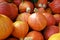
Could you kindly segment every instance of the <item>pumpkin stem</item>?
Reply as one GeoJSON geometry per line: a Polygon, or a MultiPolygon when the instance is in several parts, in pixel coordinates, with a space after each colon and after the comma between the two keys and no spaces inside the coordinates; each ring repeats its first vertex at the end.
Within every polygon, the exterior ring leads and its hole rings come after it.
{"type": "Polygon", "coordinates": [[[34,12],[38,12],[38,9],[36,8],[34,8],[34,12]]]}
{"type": "Polygon", "coordinates": [[[42,8],[42,7],[45,8],[46,8],[46,5],[45,4],[41,4],[41,2],[38,6],[42,8]]]}
{"type": "Polygon", "coordinates": [[[43,7],[43,3],[42,5],[41,3],[37,6],[42,7],[43,7]]]}
{"type": "Polygon", "coordinates": [[[31,8],[29,7],[27,7],[26,10],[26,12],[30,13],[31,8]]]}

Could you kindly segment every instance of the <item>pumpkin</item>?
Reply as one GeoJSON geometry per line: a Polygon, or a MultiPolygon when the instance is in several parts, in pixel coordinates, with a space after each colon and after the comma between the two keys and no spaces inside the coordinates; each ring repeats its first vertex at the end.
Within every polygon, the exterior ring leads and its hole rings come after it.
{"type": "Polygon", "coordinates": [[[5,2],[5,0],[0,0],[0,2],[5,2]]]}
{"type": "Polygon", "coordinates": [[[13,20],[15,19],[18,14],[18,9],[16,5],[12,3],[2,2],[0,4],[0,14],[3,14],[7,16],[13,20]]]}
{"type": "Polygon", "coordinates": [[[47,25],[47,21],[44,15],[40,13],[37,12],[32,14],[28,17],[28,23],[33,30],[39,31],[43,30],[46,26],[47,25]]]}
{"type": "Polygon", "coordinates": [[[60,13],[60,6],[59,6],[60,4],[60,0],[53,0],[50,4],[49,2],[49,6],[53,12],[54,13],[60,13]]]}
{"type": "Polygon", "coordinates": [[[40,33],[42,32],[32,31],[28,33],[27,36],[23,39],[26,40],[44,40],[43,35],[40,33]]]}
{"type": "Polygon", "coordinates": [[[33,4],[29,1],[24,1],[22,2],[21,2],[19,6],[19,10],[21,13],[24,12],[32,13],[32,12],[34,8],[33,4]]]}
{"type": "Polygon", "coordinates": [[[59,32],[59,27],[54,25],[50,25],[52,26],[47,26],[43,32],[44,34],[45,39],[48,40],[49,37],[54,34],[59,32]]]}
{"type": "Polygon", "coordinates": [[[28,32],[29,31],[29,27],[27,23],[22,21],[18,21],[14,22],[14,30],[12,34],[14,37],[20,38],[24,38],[28,32]]]}
{"type": "Polygon", "coordinates": [[[0,14],[0,39],[5,39],[12,33],[13,29],[14,28],[13,23],[7,16],[0,14]]]}
{"type": "Polygon", "coordinates": [[[50,13],[45,12],[44,14],[43,12],[43,14],[47,20],[47,26],[55,25],[56,21],[53,15],[50,13]]]}
{"type": "Polygon", "coordinates": [[[23,0],[13,0],[13,4],[14,2],[18,7],[19,5],[22,1],[23,0]]]}
{"type": "Polygon", "coordinates": [[[24,22],[28,23],[28,18],[30,15],[30,13],[28,13],[24,12],[24,13],[19,14],[16,20],[19,21],[24,21],[24,22]]]}
{"type": "Polygon", "coordinates": [[[60,14],[55,14],[53,15],[57,23],[59,23],[60,21],[60,14]]]}

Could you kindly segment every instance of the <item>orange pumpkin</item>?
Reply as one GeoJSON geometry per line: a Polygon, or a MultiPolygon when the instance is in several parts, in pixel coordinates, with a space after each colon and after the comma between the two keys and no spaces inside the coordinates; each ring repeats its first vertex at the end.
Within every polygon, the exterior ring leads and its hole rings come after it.
{"type": "Polygon", "coordinates": [[[10,10],[11,14],[10,12],[10,17],[11,19],[15,19],[17,17],[18,13],[18,9],[16,5],[12,3],[9,3],[10,8],[12,8],[10,10]]]}
{"type": "Polygon", "coordinates": [[[5,2],[5,0],[0,0],[0,2],[5,2]]]}
{"type": "Polygon", "coordinates": [[[23,1],[25,2],[21,2],[21,5],[20,3],[19,8],[20,12],[27,12],[32,13],[34,7],[32,3],[29,1],[23,1]]]}
{"type": "Polygon", "coordinates": [[[14,37],[21,38],[25,37],[25,36],[28,32],[29,28],[28,24],[22,21],[16,21],[14,24],[14,28],[15,28],[12,34],[14,37]]]}
{"type": "Polygon", "coordinates": [[[52,14],[50,13],[45,12],[44,14],[43,12],[43,14],[47,20],[47,26],[55,25],[56,21],[52,14]]]}
{"type": "Polygon", "coordinates": [[[0,4],[0,14],[3,14],[7,16],[13,20],[14,19],[15,19],[18,14],[18,9],[16,5],[12,3],[2,2],[0,4]]]}
{"type": "Polygon", "coordinates": [[[0,39],[5,39],[12,33],[13,29],[14,25],[13,27],[13,23],[8,17],[1,14],[0,15],[0,39]]]}
{"type": "Polygon", "coordinates": [[[31,14],[28,18],[28,23],[33,30],[41,31],[42,30],[46,27],[47,23],[47,21],[44,15],[40,13],[35,13],[31,14]]]}
{"type": "Polygon", "coordinates": [[[35,31],[31,31],[31,33],[30,31],[24,39],[25,40],[44,40],[43,35],[39,32],[35,31]]]}
{"type": "Polygon", "coordinates": [[[20,14],[19,14],[16,20],[19,21],[23,21],[27,23],[28,23],[28,18],[30,15],[31,14],[25,12],[20,14]]]}
{"type": "Polygon", "coordinates": [[[59,32],[59,27],[54,25],[50,26],[47,26],[43,33],[44,33],[44,36],[46,40],[48,40],[49,37],[54,34],[59,32]]]}
{"type": "MultiPolygon", "coordinates": [[[[22,1],[22,0],[16,0],[11,1],[16,4],[18,7],[19,5],[22,1]]],[[[23,0],[24,1],[29,1],[27,0],[23,0]]]]}
{"type": "Polygon", "coordinates": [[[60,21],[60,14],[55,14],[53,15],[57,23],[59,23],[60,21]]]}
{"type": "Polygon", "coordinates": [[[14,2],[18,7],[19,5],[22,1],[23,0],[13,0],[13,4],[14,2]]]}
{"type": "Polygon", "coordinates": [[[49,6],[53,12],[54,13],[59,13],[60,15],[60,6],[59,6],[60,4],[60,0],[53,0],[49,5],[49,6]]]}

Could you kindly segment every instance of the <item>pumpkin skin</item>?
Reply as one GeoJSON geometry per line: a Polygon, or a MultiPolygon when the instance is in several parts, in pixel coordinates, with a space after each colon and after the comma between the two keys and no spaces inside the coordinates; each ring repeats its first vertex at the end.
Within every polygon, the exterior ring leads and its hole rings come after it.
{"type": "Polygon", "coordinates": [[[35,13],[31,14],[28,18],[28,23],[33,30],[39,31],[43,30],[46,26],[47,25],[47,21],[43,14],[38,13],[35,13]]]}
{"type": "Polygon", "coordinates": [[[43,35],[39,32],[35,31],[31,31],[31,33],[30,31],[24,39],[25,40],[30,40],[28,39],[35,40],[44,40],[43,35]]]}
{"type": "Polygon", "coordinates": [[[16,5],[12,3],[11,3],[9,4],[11,9],[10,10],[11,14],[10,12],[11,15],[10,16],[13,21],[17,16],[18,14],[18,9],[16,5]]]}
{"type": "Polygon", "coordinates": [[[12,32],[14,28],[13,23],[7,16],[0,14],[0,39],[6,39],[12,32]]]}
{"type": "Polygon", "coordinates": [[[22,21],[16,21],[14,24],[14,28],[15,28],[12,34],[14,37],[20,38],[24,38],[27,33],[28,33],[29,29],[29,28],[28,24],[22,21]]]}
{"type": "Polygon", "coordinates": [[[45,13],[47,11],[43,8],[38,8],[38,12],[41,13],[45,13]]]}
{"type": "Polygon", "coordinates": [[[52,34],[54,35],[50,36],[48,40],[60,40],[60,33],[55,33],[57,34],[52,34]]]}
{"type": "Polygon", "coordinates": [[[32,13],[32,12],[34,8],[33,4],[29,1],[26,1],[22,2],[19,6],[19,10],[21,13],[25,12],[32,13]]]}
{"type": "Polygon", "coordinates": [[[13,4],[14,2],[18,7],[19,5],[22,1],[23,0],[13,0],[13,4]]]}
{"type": "Polygon", "coordinates": [[[5,0],[0,0],[0,2],[5,2],[5,0]]]}
{"type": "Polygon", "coordinates": [[[49,5],[49,6],[53,12],[54,13],[59,13],[60,15],[60,5],[59,7],[60,3],[60,0],[56,0],[52,1],[49,5]]]}
{"type": "MultiPolygon", "coordinates": [[[[18,7],[19,5],[22,1],[23,0],[13,0],[13,4],[14,2],[18,7]]],[[[23,1],[27,1],[29,0],[25,0],[23,1]]]]}
{"type": "Polygon", "coordinates": [[[60,14],[55,14],[53,15],[57,23],[59,23],[60,21],[60,14]]]}
{"type": "Polygon", "coordinates": [[[47,26],[55,25],[56,21],[54,17],[51,13],[46,13],[48,12],[44,13],[43,14],[47,20],[47,26]]]}
{"type": "Polygon", "coordinates": [[[18,14],[18,9],[16,5],[12,3],[11,4],[6,2],[1,2],[0,5],[0,14],[3,14],[7,16],[13,20],[14,19],[15,19],[18,14]]]}
{"type": "Polygon", "coordinates": [[[27,23],[28,23],[28,17],[32,14],[28,13],[24,12],[24,13],[19,14],[16,20],[19,21],[23,21],[27,23]]]}
{"type": "Polygon", "coordinates": [[[59,27],[57,26],[52,25],[54,26],[47,26],[43,33],[44,33],[44,36],[46,40],[48,40],[49,37],[54,34],[59,32],[59,27]]]}

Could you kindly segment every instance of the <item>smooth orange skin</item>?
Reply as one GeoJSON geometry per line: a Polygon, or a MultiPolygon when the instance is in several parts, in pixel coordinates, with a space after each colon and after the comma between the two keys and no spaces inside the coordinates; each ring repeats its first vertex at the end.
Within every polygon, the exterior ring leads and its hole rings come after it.
{"type": "Polygon", "coordinates": [[[19,5],[22,1],[23,0],[14,0],[13,3],[15,3],[18,7],[19,5]]]}
{"type": "MultiPolygon", "coordinates": [[[[18,7],[22,1],[23,0],[14,0],[13,3],[15,3],[18,7]]],[[[25,0],[23,1],[27,1],[29,0],[25,0]]]]}
{"type": "Polygon", "coordinates": [[[14,19],[15,19],[18,14],[18,9],[16,5],[12,3],[11,4],[6,2],[1,2],[0,5],[0,14],[3,14],[7,16],[13,20],[14,19]]]}
{"type": "Polygon", "coordinates": [[[24,13],[19,14],[16,20],[19,21],[23,21],[27,23],[28,23],[28,17],[32,14],[28,13],[24,12],[24,13]]]}
{"type": "Polygon", "coordinates": [[[30,12],[28,13],[31,13],[32,12],[34,7],[32,3],[29,1],[25,1],[23,2],[19,5],[19,9],[21,13],[26,12],[27,7],[31,8],[30,12]]]}
{"type": "Polygon", "coordinates": [[[29,29],[29,28],[28,24],[22,21],[16,21],[14,24],[14,28],[15,28],[12,34],[14,37],[20,38],[24,38],[27,33],[28,33],[29,29]]]}
{"type": "Polygon", "coordinates": [[[60,14],[55,14],[53,15],[57,23],[59,23],[60,21],[60,14]]]}
{"type": "Polygon", "coordinates": [[[49,37],[54,34],[59,32],[59,27],[57,26],[46,26],[48,27],[44,30],[43,34],[44,32],[44,36],[46,40],[48,40],[49,37]]]}
{"type": "Polygon", "coordinates": [[[11,19],[13,20],[17,17],[18,13],[18,9],[16,5],[12,3],[9,4],[11,9],[10,10],[11,13],[10,14],[11,19]]]}
{"type": "Polygon", "coordinates": [[[41,13],[43,13],[47,11],[43,8],[38,8],[38,12],[41,13]]]}
{"type": "Polygon", "coordinates": [[[39,5],[39,4],[43,4],[47,5],[47,0],[39,0],[37,1],[39,2],[35,3],[35,7],[40,8],[39,5]]]}
{"type": "Polygon", "coordinates": [[[33,30],[39,31],[43,30],[46,26],[47,25],[47,21],[45,17],[43,17],[45,16],[39,13],[34,13],[30,15],[28,19],[28,23],[33,30]]]}
{"type": "Polygon", "coordinates": [[[56,0],[52,1],[49,5],[50,9],[51,8],[53,12],[54,13],[59,13],[60,15],[60,5],[59,7],[60,3],[60,0],[56,0]]]}
{"type": "Polygon", "coordinates": [[[12,32],[14,28],[13,23],[7,16],[0,14],[0,39],[6,39],[12,32]]]}
{"type": "MultiPolygon", "coordinates": [[[[34,31],[32,31],[28,33],[26,37],[33,37],[32,38],[32,40],[44,40],[43,36],[40,32],[34,31]]],[[[29,38],[27,38],[27,39],[28,39],[29,38]]]]}
{"type": "Polygon", "coordinates": [[[0,0],[0,2],[5,2],[5,0],[0,0]]]}
{"type": "Polygon", "coordinates": [[[47,26],[54,25],[55,25],[56,21],[52,14],[50,13],[44,13],[42,14],[46,17],[47,21],[47,26]]]}

